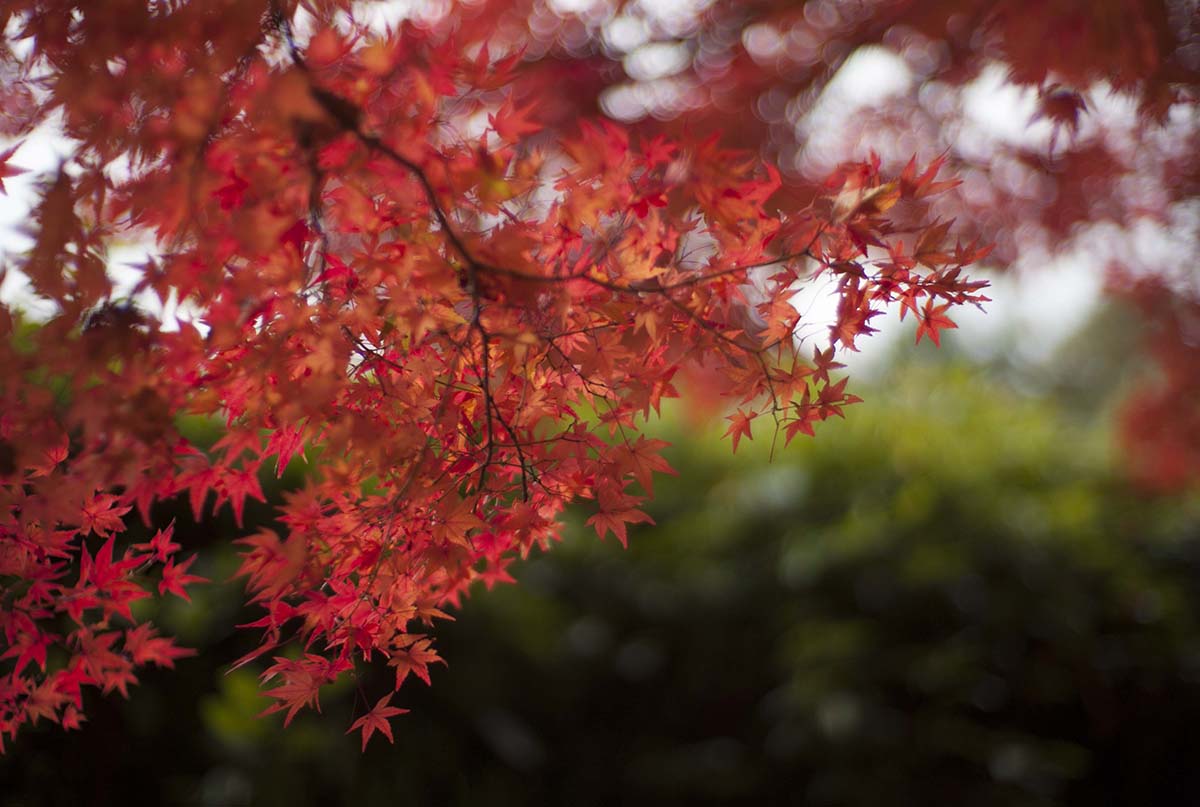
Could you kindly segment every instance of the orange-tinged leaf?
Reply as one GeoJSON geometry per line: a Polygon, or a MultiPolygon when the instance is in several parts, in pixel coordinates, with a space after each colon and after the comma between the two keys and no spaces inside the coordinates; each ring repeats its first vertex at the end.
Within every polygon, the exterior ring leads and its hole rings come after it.
{"type": "Polygon", "coordinates": [[[490,125],[502,139],[511,143],[519,142],[523,137],[541,131],[542,126],[533,119],[536,109],[536,105],[532,103],[518,108],[511,94],[501,105],[497,111],[488,115],[488,121],[490,125]]]}
{"type": "Polygon", "coordinates": [[[958,327],[945,313],[950,306],[949,302],[937,307],[932,305],[932,300],[928,300],[918,320],[918,326],[916,334],[916,344],[920,343],[922,337],[927,335],[935,345],[940,346],[940,331],[946,329],[954,329],[958,327]]]}
{"type": "Polygon", "coordinates": [[[637,509],[630,508],[621,510],[598,512],[589,518],[586,523],[594,528],[602,540],[608,532],[612,532],[624,547],[628,542],[627,529],[627,524],[642,523],[654,524],[653,519],[647,514],[637,509]]]}
{"type": "Polygon", "coordinates": [[[758,412],[747,412],[740,408],[735,414],[725,417],[732,423],[723,436],[732,437],[732,449],[735,454],[742,436],[752,440],[752,421],[758,416],[758,412]]]}
{"type": "Polygon", "coordinates": [[[433,648],[431,639],[417,634],[411,634],[400,640],[405,646],[393,651],[387,665],[395,667],[395,689],[398,689],[410,673],[414,674],[427,685],[431,684],[429,664],[445,663],[433,648]]]}
{"type": "Polygon", "coordinates": [[[922,232],[913,251],[913,257],[921,263],[933,268],[950,260],[950,255],[941,250],[943,243],[953,223],[953,219],[932,224],[922,232]]]}

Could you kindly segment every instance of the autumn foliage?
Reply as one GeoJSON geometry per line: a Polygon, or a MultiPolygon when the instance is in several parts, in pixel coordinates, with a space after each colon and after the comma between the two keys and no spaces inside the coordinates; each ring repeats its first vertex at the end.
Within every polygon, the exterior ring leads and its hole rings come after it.
{"type": "MultiPolygon", "coordinates": [[[[78,727],[87,687],[124,694],[143,664],[169,666],[188,653],[133,616],[132,603],[155,594],[187,597],[191,562],[166,525],[143,544],[125,538],[129,518],[151,522],[155,502],[187,495],[196,518],[228,505],[240,524],[246,499],[263,499],[258,476],[306,455],[314,465],[307,486],[288,497],[278,527],[240,537],[249,599],[261,608],[259,649],[236,665],[265,655],[266,713],[318,707],[321,687],[373,660],[394,668],[394,688],[438,662],[428,627],[475,582],[505,582],[510,561],[557,537],[556,515],[572,500],[592,500],[595,532],[622,540],[666,464],[642,427],[686,367],[707,367],[708,391],[737,407],[733,437],[751,436],[752,418],[789,440],[856,400],[835,376],[836,350],[871,332],[870,320],[891,305],[911,313],[935,343],[949,307],[986,299],[961,270],[985,252],[957,242],[924,201],[954,183],[937,179],[939,163],[884,177],[877,161],[851,166],[833,175],[819,201],[794,210],[772,203],[781,183],[773,166],[707,138],[647,136],[598,119],[546,132],[534,106],[513,100],[520,52],[494,49],[483,27],[436,32],[411,25],[371,32],[349,17],[334,25],[338,3],[304,4],[306,34],[296,33],[294,3],[123,4],[75,10],[69,2],[9,5],[7,59],[34,103],[5,122],[17,137],[54,114],[78,147],[70,162],[44,181],[30,250],[16,267],[54,312],[35,328],[22,328],[19,312],[0,308],[0,500],[1,625],[0,736],[40,719],[78,727]],[[793,292],[818,274],[835,279],[841,301],[831,338],[800,342],[793,292]],[[119,293],[105,265],[106,245],[138,236],[157,245],[133,289],[119,293]],[[183,414],[221,418],[225,434],[207,451],[190,444],[176,428],[183,414]],[[141,301],[178,302],[178,320],[168,325],[141,301]]],[[[389,692],[353,726],[391,736],[389,692]]]]}
{"type": "Polygon", "coordinates": [[[498,0],[481,4],[510,26],[527,19],[538,58],[525,67],[531,81],[556,82],[555,119],[601,109],[623,120],[675,130],[721,130],[727,142],[757,151],[779,168],[784,184],[781,196],[807,205],[820,181],[837,163],[876,151],[886,170],[899,170],[915,151],[927,159],[940,155],[961,185],[939,197],[935,206],[963,238],[993,243],[989,264],[1004,271],[1043,267],[1061,257],[1088,262],[1111,294],[1134,301],[1146,324],[1145,350],[1128,364],[1144,372],[1126,408],[1124,442],[1130,472],[1155,489],[1177,489],[1200,481],[1200,444],[1195,440],[1200,375],[1178,371],[1197,362],[1195,329],[1178,316],[1200,303],[1194,273],[1200,250],[1195,218],[1200,169],[1200,14],[1191,0],[721,0],[663,3],[636,0],[498,0]],[[862,104],[849,105],[841,92],[841,77],[860,55],[887,63],[862,104]],[[667,54],[656,69],[649,56],[667,54]]]}
{"type": "MultiPolygon", "coordinates": [[[[189,653],[134,616],[133,603],[149,596],[183,596],[199,581],[169,525],[153,525],[147,542],[130,537],[136,519],[152,525],[156,503],[186,496],[197,520],[228,505],[240,525],[246,499],[263,499],[259,478],[303,459],[311,466],[305,487],[289,495],[273,528],[238,538],[259,649],[233,664],[261,663],[268,713],[318,708],[320,688],[370,662],[391,666],[395,691],[412,674],[428,683],[436,655],[429,628],[476,583],[507,582],[510,562],[557,539],[562,508],[585,499],[595,532],[624,540],[666,463],[644,424],[687,375],[703,380],[702,396],[724,402],[732,445],[758,435],[790,441],[855,401],[837,362],[889,307],[918,320],[917,338],[938,343],[955,307],[987,300],[963,269],[987,255],[988,230],[971,221],[966,235],[933,205],[957,192],[941,156],[887,163],[877,157],[832,167],[819,182],[782,174],[747,128],[613,123],[593,108],[609,72],[598,57],[554,54],[509,23],[541,5],[474,3],[427,25],[373,21],[371,4],[318,0],[176,2],[17,0],[3,7],[2,90],[0,181],[20,170],[21,139],[53,120],[75,144],[71,159],[41,182],[30,250],[13,265],[51,313],[36,323],[4,304],[0,318],[0,742],[39,719],[78,727],[88,689],[125,694],[144,664],[168,666],[189,653]],[[839,296],[831,329],[806,330],[795,292],[819,280],[839,296]],[[139,240],[154,244],[130,288],[117,284],[105,258],[112,244],[139,240]],[[220,419],[224,434],[214,446],[197,447],[178,430],[184,416],[220,419]]],[[[351,729],[392,737],[393,692],[372,693],[351,729]]],[[[837,19],[889,29],[912,4],[881,4],[877,14],[837,19]]],[[[1065,122],[1079,110],[1073,96],[1046,91],[1048,113],[1065,122]]],[[[766,86],[770,79],[735,63],[735,90],[766,86]]],[[[1028,18],[1014,13],[982,16],[1005,31],[1028,18]]],[[[731,6],[715,3],[705,21],[725,26],[731,6]]],[[[1137,52],[1123,56],[1121,77],[1145,68],[1137,52]]],[[[1054,64],[1018,79],[1046,82],[1054,64]]],[[[766,4],[755,10],[771,21],[786,14],[766,4]]]]}
{"type": "Polygon", "coordinates": [[[786,195],[807,202],[813,186],[837,162],[875,149],[887,169],[903,165],[915,150],[926,156],[941,155],[961,184],[938,199],[937,208],[963,238],[995,244],[989,263],[1005,270],[1044,266],[1058,257],[1084,258],[1113,293],[1142,311],[1146,335],[1143,353],[1129,363],[1144,372],[1124,409],[1124,444],[1131,474],[1156,490],[1177,490],[1200,481],[1198,342],[1193,314],[1200,302],[1195,270],[1200,253],[1196,216],[1200,169],[1200,11],[1188,0],[718,0],[696,4],[702,11],[693,23],[669,4],[600,1],[572,3],[578,13],[537,16],[539,3],[504,3],[538,18],[542,46],[575,68],[559,75],[579,76],[573,97],[588,99],[625,119],[672,116],[672,126],[723,130],[733,143],[757,150],[780,168],[786,195]],[[841,70],[854,56],[873,53],[891,60],[890,90],[843,115],[831,110],[841,70]],[[657,46],[688,55],[657,75],[639,68],[639,55],[657,46]],[[605,47],[579,47],[584,32],[604,41],[605,47]]]}

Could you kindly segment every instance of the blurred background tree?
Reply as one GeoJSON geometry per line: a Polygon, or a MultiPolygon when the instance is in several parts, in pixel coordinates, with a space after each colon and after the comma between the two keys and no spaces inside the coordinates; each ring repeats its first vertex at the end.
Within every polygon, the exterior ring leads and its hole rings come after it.
{"type": "MultiPolygon", "coordinates": [[[[1123,392],[1118,367],[1127,336],[1098,351],[1096,341],[1068,344],[1051,368],[971,367],[947,352],[920,351],[916,361],[887,363],[865,405],[767,462],[772,447],[760,437],[731,458],[715,433],[694,438],[695,426],[672,413],[662,427],[677,443],[671,460],[687,474],[659,481],[652,513],[661,526],[636,530],[628,550],[590,538],[578,515],[562,547],[518,566],[519,584],[476,594],[439,635],[450,666],[434,671],[435,686],[405,688],[410,713],[396,722],[396,745],[375,744],[360,756],[357,739],[340,736],[358,695],[348,687],[322,698],[327,719],[307,714],[281,732],[278,718],[254,719],[265,705],[251,671],[223,672],[247,642],[221,583],[195,589],[196,604],[171,603],[161,622],[201,653],[170,674],[148,676],[126,703],[95,698],[88,732],[30,731],[19,753],[0,759],[0,791],[10,805],[142,803],[221,805],[562,803],[567,804],[1181,804],[1200,791],[1194,760],[1200,752],[1200,501],[1185,494],[1149,496],[1126,480],[1113,445],[1111,402],[1123,392]]],[[[219,582],[237,565],[216,540],[201,571],[219,582]]],[[[180,535],[203,543],[233,524],[194,525],[181,507],[180,535]]],[[[1110,332],[1119,311],[1105,311],[1095,327],[1110,332]]],[[[247,515],[269,519],[269,503],[247,515]]]]}

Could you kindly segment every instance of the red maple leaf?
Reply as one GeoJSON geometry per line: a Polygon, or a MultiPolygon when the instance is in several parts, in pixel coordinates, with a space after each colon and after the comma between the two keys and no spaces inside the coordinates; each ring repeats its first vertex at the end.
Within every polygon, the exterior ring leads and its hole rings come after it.
{"type": "Polygon", "coordinates": [[[488,121],[491,126],[502,139],[511,142],[519,142],[525,135],[537,133],[542,129],[541,125],[531,119],[537,107],[532,103],[520,108],[516,106],[514,99],[510,95],[502,104],[496,112],[488,115],[488,121]]]}
{"type": "Polygon", "coordinates": [[[157,531],[148,543],[134,544],[134,549],[152,552],[155,562],[166,563],[171,555],[182,546],[172,541],[174,526],[174,520],[165,528],[157,531]]]}
{"type": "Polygon", "coordinates": [[[22,144],[19,143],[0,153],[0,194],[8,195],[4,183],[4,179],[26,173],[28,169],[19,168],[8,164],[8,162],[22,144]]]}
{"type": "Polygon", "coordinates": [[[927,300],[924,309],[919,317],[916,335],[916,343],[920,343],[922,337],[927,335],[934,344],[940,346],[940,340],[939,331],[945,329],[954,329],[958,326],[944,314],[951,305],[947,303],[934,307],[931,300],[927,300]]]}
{"type": "Polygon", "coordinates": [[[601,511],[591,516],[586,523],[594,528],[600,538],[604,538],[607,533],[611,531],[624,547],[628,544],[627,525],[634,523],[643,523],[654,524],[653,519],[643,511],[631,508],[608,511],[601,511]]]}
{"type": "Polygon", "coordinates": [[[122,517],[132,509],[128,506],[119,506],[119,497],[109,494],[99,494],[87,502],[81,509],[81,529],[83,533],[93,532],[102,537],[108,537],[114,532],[120,532],[123,528],[122,517]]]}
{"type": "Polygon", "coordinates": [[[171,638],[157,636],[154,627],[147,623],[143,623],[126,631],[124,645],[126,651],[130,654],[135,665],[151,663],[161,667],[173,668],[175,659],[197,655],[194,649],[177,647],[171,638]]]}
{"type": "Polygon", "coordinates": [[[181,564],[176,564],[174,559],[169,559],[163,568],[162,577],[158,585],[160,595],[170,592],[190,602],[190,596],[187,592],[185,587],[192,583],[201,583],[210,582],[205,578],[189,574],[187,570],[197,557],[193,555],[181,564]]]}
{"type": "Polygon", "coordinates": [[[267,697],[278,700],[258,715],[264,716],[287,709],[284,723],[286,727],[302,708],[313,708],[320,712],[319,691],[322,686],[329,683],[331,671],[323,658],[309,654],[302,659],[291,659],[283,657],[275,657],[275,664],[262,674],[261,679],[266,682],[278,677],[281,683],[262,694],[267,697]]]}
{"type": "Polygon", "coordinates": [[[380,699],[373,708],[353,723],[346,733],[348,734],[361,729],[362,733],[362,748],[364,752],[370,738],[375,731],[379,731],[387,738],[389,742],[395,744],[389,720],[392,717],[407,713],[410,710],[388,706],[392,696],[390,693],[380,699]]]}
{"type": "Polygon", "coordinates": [[[758,412],[747,412],[740,408],[735,414],[727,416],[726,419],[731,421],[731,424],[723,436],[732,437],[732,449],[735,454],[742,436],[752,441],[751,423],[758,416],[758,412]]]}
{"type": "Polygon", "coordinates": [[[395,689],[399,688],[410,672],[416,675],[428,686],[431,682],[428,666],[434,663],[445,663],[432,647],[432,640],[417,634],[409,634],[396,642],[401,647],[394,652],[388,664],[395,667],[395,689]]]}

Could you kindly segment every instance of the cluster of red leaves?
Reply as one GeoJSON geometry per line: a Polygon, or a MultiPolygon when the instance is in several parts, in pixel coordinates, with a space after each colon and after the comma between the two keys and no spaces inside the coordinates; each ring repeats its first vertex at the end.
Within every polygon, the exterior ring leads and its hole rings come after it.
{"type": "MultiPolygon", "coordinates": [[[[1177,282],[1199,258],[1192,224],[1200,181],[1200,14],[1191,0],[711,0],[692,18],[676,13],[677,6],[630,0],[600,0],[579,4],[549,4],[544,0],[483,0],[470,6],[513,27],[528,25],[540,50],[554,55],[528,64],[548,82],[569,83],[575,110],[589,111],[601,104],[629,118],[675,116],[674,127],[725,131],[726,142],[757,150],[780,165],[787,194],[806,203],[813,185],[835,161],[876,148],[887,166],[900,166],[912,154],[948,154],[948,166],[965,184],[937,202],[942,215],[956,218],[958,232],[996,244],[993,265],[1045,266],[1044,253],[1096,248],[1127,258],[1117,272],[1154,276],[1159,290],[1179,297],[1172,306],[1142,306],[1156,340],[1144,354],[1131,353],[1131,363],[1165,359],[1158,371],[1178,380],[1171,385],[1180,402],[1200,396],[1200,374],[1187,386],[1165,355],[1184,356],[1192,347],[1184,340],[1167,349],[1163,341],[1181,333],[1169,317],[1157,322],[1157,313],[1194,307],[1200,300],[1195,281],[1177,282]],[[905,63],[910,83],[891,85],[830,134],[827,122],[830,103],[842,94],[841,70],[856,54],[882,53],[905,63]],[[995,101],[1034,124],[1026,135],[992,126],[979,113],[983,92],[1001,76],[1008,85],[995,101]],[[1164,258],[1141,261],[1119,244],[1140,240],[1147,224],[1171,232],[1178,245],[1164,258]],[[668,75],[647,75],[640,57],[655,47],[668,49],[680,59],[668,75]],[[1023,94],[1029,105],[1023,113],[1009,100],[1023,94]]],[[[1139,477],[1160,458],[1172,469],[1158,476],[1176,484],[1200,481],[1200,445],[1188,406],[1156,408],[1157,442],[1129,433],[1129,465],[1139,477]],[[1149,447],[1173,439],[1180,444],[1172,459],[1149,447]]],[[[1109,270],[1107,257],[1095,261],[1097,275],[1109,270]]],[[[1121,295],[1127,283],[1110,286],[1121,295]]]]}
{"type": "MultiPolygon", "coordinates": [[[[98,14],[54,2],[17,2],[14,20],[43,93],[41,115],[59,111],[78,147],[72,167],[46,182],[32,250],[19,266],[54,315],[19,340],[10,313],[0,308],[0,451],[0,616],[7,667],[0,667],[0,734],[42,717],[70,726],[79,720],[81,685],[123,691],[138,663],[169,663],[183,652],[135,620],[128,604],[152,587],[181,594],[194,579],[175,558],[169,530],[123,550],[125,513],[186,492],[197,517],[228,502],[240,523],[246,498],[262,499],[258,475],[308,451],[314,466],[305,487],[286,498],[278,527],[244,536],[242,568],[263,641],[241,664],[277,652],[263,676],[271,712],[317,707],[321,687],[377,658],[395,669],[394,688],[440,661],[426,630],[476,582],[506,582],[511,561],[558,537],[557,515],[569,501],[592,500],[595,531],[625,540],[665,463],[662,443],[640,433],[683,367],[704,367],[716,394],[738,407],[734,443],[761,416],[790,439],[853,402],[835,360],[889,304],[913,313],[935,343],[951,306],[986,300],[961,270],[986,251],[949,240],[949,223],[930,218],[925,199],[947,187],[933,167],[882,177],[877,161],[845,168],[813,206],[783,213],[772,205],[780,181],[771,166],[706,139],[635,136],[608,122],[580,122],[571,133],[544,131],[533,108],[514,103],[510,83],[520,55],[489,52],[487,30],[371,32],[354,21],[352,3],[302,3],[311,36],[300,42],[294,4],[261,1],[108,5],[98,14]],[[135,294],[177,299],[191,315],[167,330],[136,306],[116,302],[102,252],[111,237],[153,233],[161,254],[143,266],[135,294]],[[797,341],[796,289],[817,275],[834,277],[841,302],[829,342],[811,348],[797,341]],[[174,428],[180,415],[220,417],[225,436],[205,452],[187,444],[174,428]]],[[[391,736],[388,692],[352,728],[391,736]]]]}

